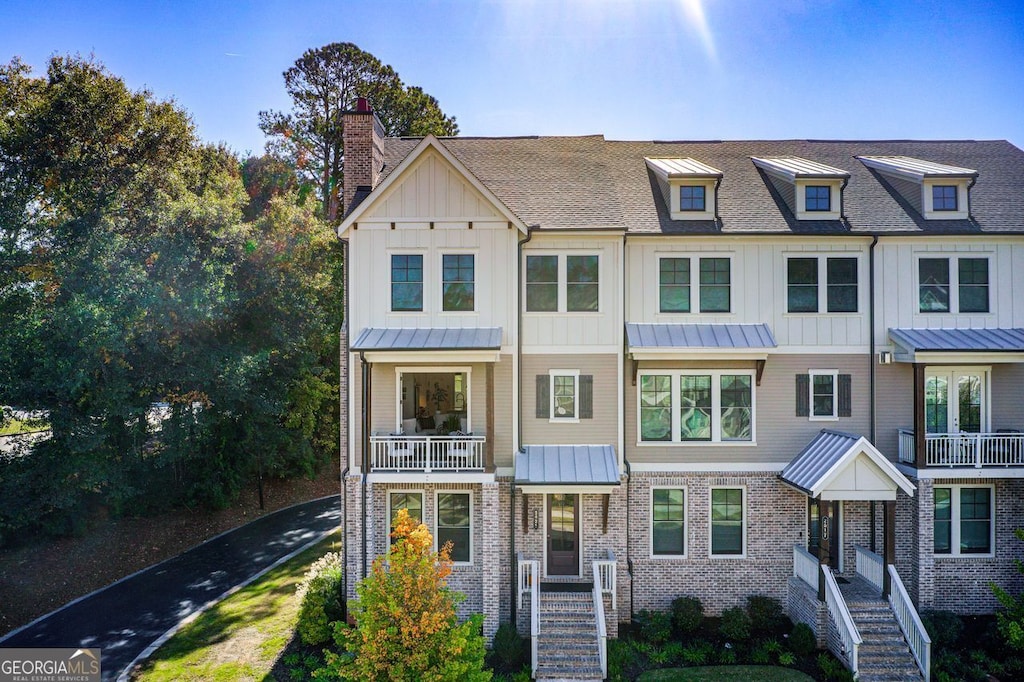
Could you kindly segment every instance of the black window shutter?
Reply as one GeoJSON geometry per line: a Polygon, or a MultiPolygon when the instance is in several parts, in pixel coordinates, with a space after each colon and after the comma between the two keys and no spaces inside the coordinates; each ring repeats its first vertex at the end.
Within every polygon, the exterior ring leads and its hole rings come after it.
{"type": "Polygon", "coordinates": [[[549,418],[550,404],[549,392],[550,388],[550,377],[546,374],[538,374],[536,377],[536,418],[541,419],[545,419],[549,418]]]}
{"type": "Polygon", "coordinates": [[[579,382],[580,398],[579,417],[582,419],[593,419],[593,375],[579,375],[579,382]]]}
{"type": "Polygon", "coordinates": [[[851,374],[838,374],[838,417],[850,417],[852,410],[852,397],[851,374]]]}
{"type": "Polygon", "coordinates": [[[797,417],[809,417],[809,387],[810,383],[808,374],[796,374],[796,408],[795,413],[797,417]]]}

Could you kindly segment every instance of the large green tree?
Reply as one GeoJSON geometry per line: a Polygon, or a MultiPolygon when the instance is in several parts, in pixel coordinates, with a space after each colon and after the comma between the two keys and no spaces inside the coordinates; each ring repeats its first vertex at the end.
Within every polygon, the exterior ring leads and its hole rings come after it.
{"type": "Polygon", "coordinates": [[[270,151],[292,162],[302,182],[311,184],[315,188],[322,207],[322,215],[330,221],[336,220],[343,208],[340,203],[344,158],[342,113],[355,108],[357,98],[364,97],[379,116],[387,136],[457,135],[456,119],[443,113],[437,100],[418,87],[406,86],[393,68],[351,43],[332,43],[321,47],[307,50],[284,74],[285,88],[293,103],[292,112],[264,111],[260,113],[260,127],[271,139],[268,145],[270,151]]]}

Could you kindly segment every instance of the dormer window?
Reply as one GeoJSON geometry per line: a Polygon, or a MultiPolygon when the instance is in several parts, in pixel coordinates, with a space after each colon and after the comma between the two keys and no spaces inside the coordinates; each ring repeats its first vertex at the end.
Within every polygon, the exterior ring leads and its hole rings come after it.
{"type": "Polygon", "coordinates": [[[859,160],[867,167],[877,172],[887,180],[891,190],[897,193],[926,219],[935,220],[968,219],[970,214],[969,192],[979,176],[976,170],[903,156],[857,156],[859,160]]]}
{"type": "Polygon", "coordinates": [[[849,179],[849,173],[843,170],[798,157],[787,157],[767,158],[751,157],[752,162],[762,171],[777,193],[798,220],[837,220],[842,218],[842,191],[849,179]]]}
{"type": "Polygon", "coordinates": [[[645,158],[646,165],[654,173],[671,218],[675,220],[715,220],[717,216],[717,187],[723,175],[721,171],[691,158],[668,159],[664,158],[645,158]]]}

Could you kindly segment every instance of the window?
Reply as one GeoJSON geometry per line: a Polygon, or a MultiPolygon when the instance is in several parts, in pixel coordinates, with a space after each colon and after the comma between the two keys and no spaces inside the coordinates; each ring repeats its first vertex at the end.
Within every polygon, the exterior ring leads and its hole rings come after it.
{"type": "Polygon", "coordinates": [[[652,490],[652,524],[651,528],[652,542],[652,556],[684,556],[686,552],[685,531],[685,489],[663,489],[657,488],[652,490]]]}
{"type": "Polygon", "coordinates": [[[957,185],[932,185],[932,211],[958,211],[958,201],[957,197],[958,189],[957,185]]]}
{"type": "Polygon", "coordinates": [[[739,556],[744,554],[744,490],[740,488],[711,488],[711,556],[739,556]]]}
{"type": "Polygon", "coordinates": [[[985,257],[965,257],[955,259],[957,263],[955,268],[950,268],[950,258],[919,258],[918,263],[919,285],[919,309],[921,313],[934,312],[949,312],[956,310],[962,313],[990,313],[989,294],[989,259],[985,257]]]}
{"type": "Polygon", "coordinates": [[[753,373],[730,371],[666,371],[639,374],[639,437],[641,442],[670,442],[679,443],[704,442],[753,441],[754,408],[753,373]]]}
{"type": "Polygon", "coordinates": [[[391,258],[391,311],[423,311],[423,255],[407,255],[393,254],[391,258]]]}
{"type": "MultiPolygon", "coordinates": [[[[422,492],[391,492],[389,496],[389,535],[393,528],[394,521],[397,514],[400,509],[406,509],[410,518],[417,522],[422,522],[423,516],[422,492]]],[[[391,538],[391,542],[394,543],[394,538],[391,538]]]]}
{"type": "Polygon", "coordinates": [[[700,258],[700,302],[701,312],[730,312],[730,258],[700,258]]]}
{"type": "Polygon", "coordinates": [[[526,311],[553,312],[558,311],[558,256],[552,255],[526,256],[526,311]]]}
{"type": "Polygon", "coordinates": [[[690,312],[690,258],[659,258],[659,290],[660,312],[690,312]]]}
{"type": "Polygon", "coordinates": [[[680,211],[705,211],[705,188],[702,184],[695,186],[680,186],[680,211]]]}
{"type": "Polygon", "coordinates": [[[854,257],[837,257],[813,256],[787,258],[787,310],[791,313],[815,313],[822,309],[830,313],[855,313],[858,309],[858,259],[854,257]],[[819,274],[823,270],[826,275],[826,287],[819,287],[819,274]]]}
{"type": "Polygon", "coordinates": [[[598,255],[568,255],[566,259],[566,288],[567,310],[571,312],[598,310],[599,291],[598,276],[599,278],[598,255]]]}
{"type": "Polygon", "coordinates": [[[457,492],[437,492],[437,522],[435,535],[438,549],[442,548],[448,542],[452,543],[450,558],[455,563],[468,563],[472,562],[471,543],[471,497],[469,493],[457,492]]]}
{"type": "Polygon", "coordinates": [[[824,371],[820,370],[813,370],[809,371],[811,392],[810,401],[810,418],[838,418],[837,406],[838,402],[837,397],[838,372],[833,370],[824,371]]]}
{"type": "Polygon", "coordinates": [[[961,486],[934,487],[934,553],[952,555],[993,555],[994,538],[993,509],[994,488],[990,486],[979,487],[961,486]]]}
{"type": "Polygon", "coordinates": [[[474,254],[444,254],[442,258],[442,311],[474,311],[475,275],[474,254]]]}
{"type": "Polygon", "coordinates": [[[551,381],[551,419],[559,419],[574,420],[578,419],[577,403],[579,371],[552,370],[550,375],[551,381]]]}
{"type": "Polygon", "coordinates": [[[796,417],[807,417],[811,420],[835,420],[839,418],[852,416],[852,375],[839,373],[833,369],[812,369],[806,374],[796,374],[796,417]]]}
{"type": "Polygon", "coordinates": [[[831,187],[826,185],[807,185],[805,188],[805,211],[809,212],[814,211],[827,212],[831,211],[831,187]]]}

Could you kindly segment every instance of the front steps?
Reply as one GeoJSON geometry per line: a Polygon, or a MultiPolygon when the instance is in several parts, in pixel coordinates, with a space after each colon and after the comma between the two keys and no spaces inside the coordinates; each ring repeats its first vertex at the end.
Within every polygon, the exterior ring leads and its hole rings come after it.
{"type": "Polygon", "coordinates": [[[850,579],[850,584],[840,586],[850,613],[863,640],[858,654],[859,682],[921,682],[923,678],[889,604],[879,596],[876,589],[860,576],[850,579]]]}
{"type": "Polygon", "coordinates": [[[598,681],[603,679],[600,663],[600,655],[592,592],[548,592],[542,591],[540,595],[540,628],[538,636],[538,667],[535,673],[536,680],[583,680],[598,681]]]}

